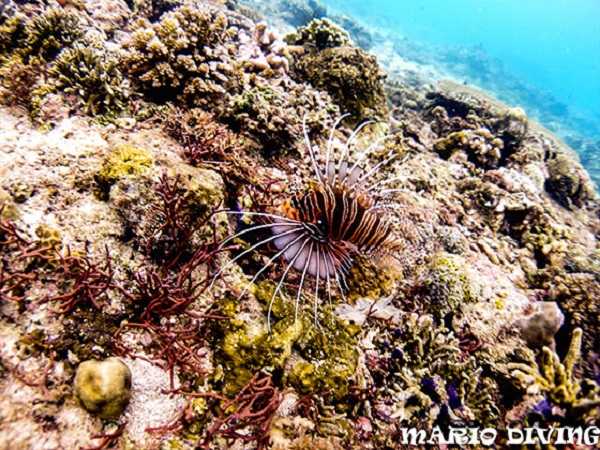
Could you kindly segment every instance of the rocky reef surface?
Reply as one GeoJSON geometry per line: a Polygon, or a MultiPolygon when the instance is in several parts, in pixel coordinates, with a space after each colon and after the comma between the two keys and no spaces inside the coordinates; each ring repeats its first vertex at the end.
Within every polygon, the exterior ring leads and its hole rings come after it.
{"type": "Polygon", "coordinates": [[[231,1],[129,0],[49,0],[42,2],[4,0],[0,7],[0,436],[0,449],[110,448],[161,449],[265,448],[282,449],[403,448],[402,428],[491,427],[498,430],[497,446],[503,447],[510,424],[578,427],[597,419],[600,409],[600,209],[594,185],[572,149],[525,114],[474,88],[428,77],[426,72],[382,63],[367,51],[370,35],[349,19],[329,18],[317,1],[281,2],[278,18],[290,33],[281,37],[267,13],[231,1]],[[403,245],[395,254],[360,252],[354,256],[344,294],[331,285],[314,307],[314,280],[308,280],[300,302],[295,295],[304,277],[292,270],[280,294],[273,296],[286,265],[269,248],[255,248],[253,232],[227,239],[253,222],[241,212],[276,212],[284,200],[314,187],[304,133],[319,147],[346,139],[365,119],[376,119],[353,138],[360,149],[385,136],[367,161],[374,168],[391,152],[402,157],[379,168],[376,181],[390,189],[388,202],[381,205],[403,245]],[[350,112],[333,133],[332,127],[341,114],[350,112]]]}

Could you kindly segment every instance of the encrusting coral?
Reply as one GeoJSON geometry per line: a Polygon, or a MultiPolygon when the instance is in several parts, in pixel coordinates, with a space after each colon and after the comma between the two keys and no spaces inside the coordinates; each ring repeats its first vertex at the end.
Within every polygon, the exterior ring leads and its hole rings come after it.
{"type": "Polygon", "coordinates": [[[126,145],[121,145],[112,152],[105,161],[96,178],[102,192],[106,194],[110,191],[111,186],[120,178],[126,176],[139,176],[148,172],[153,166],[153,159],[151,155],[148,151],[126,145]]]}

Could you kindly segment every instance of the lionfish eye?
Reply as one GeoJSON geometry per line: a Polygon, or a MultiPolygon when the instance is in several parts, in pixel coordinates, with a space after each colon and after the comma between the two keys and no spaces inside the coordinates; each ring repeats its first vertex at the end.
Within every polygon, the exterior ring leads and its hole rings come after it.
{"type": "Polygon", "coordinates": [[[316,226],[323,235],[326,236],[329,234],[329,230],[328,226],[327,221],[322,218],[318,218],[316,221],[316,226]]]}
{"type": "Polygon", "coordinates": [[[308,222],[302,223],[303,228],[307,231],[308,235],[313,239],[318,242],[324,243],[327,242],[327,234],[321,229],[320,224],[321,221],[318,220],[316,224],[308,222]]]}

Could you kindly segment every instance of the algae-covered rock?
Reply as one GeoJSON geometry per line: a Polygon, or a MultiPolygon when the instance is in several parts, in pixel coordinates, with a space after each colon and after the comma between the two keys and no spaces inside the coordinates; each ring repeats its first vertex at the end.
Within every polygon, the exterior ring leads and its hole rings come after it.
{"type": "MultiPolygon", "coordinates": [[[[260,329],[254,324],[235,319],[219,325],[219,332],[215,344],[215,366],[220,367],[218,382],[226,396],[232,396],[242,388],[257,371],[266,370],[285,385],[293,388],[303,395],[312,392],[319,393],[330,391],[336,408],[342,410],[346,407],[349,381],[354,375],[358,361],[358,353],[356,336],[361,327],[347,324],[335,317],[325,322],[323,326],[315,327],[308,315],[300,314],[296,321],[293,312],[294,304],[281,299],[276,299],[273,306],[272,317],[284,317],[268,330],[260,329]]],[[[257,289],[256,295],[265,302],[265,309],[275,287],[268,283],[261,283],[257,289]]],[[[232,316],[236,308],[231,302],[225,301],[222,311],[232,316]]]]}
{"type": "Polygon", "coordinates": [[[519,322],[522,332],[522,336],[529,345],[534,348],[539,348],[545,346],[552,346],[554,342],[554,336],[558,330],[562,325],[564,321],[564,316],[555,302],[538,302],[535,306],[536,310],[532,315],[519,322]]]}
{"type": "Polygon", "coordinates": [[[19,216],[19,212],[11,196],[7,191],[0,187],[0,219],[5,220],[16,220],[19,216]]]}
{"type": "Polygon", "coordinates": [[[375,299],[390,295],[392,290],[395,276],[399,276],[399,273],[394,273],[390,268],[386,268],[379,262],[372,261],[364,257],[359,256],[355,257],[347,280],[347,284],[349,288],[348,298],[353,299],[360,297],[367,297],[375,299]]]}
{"type": "Polygon", "coordinates": [[[77,371],[74,384],[74,394],[83,407],[89,412],[103,419],[114,420],[119,418],[128,404],[131,394],[131,371],[119,358],[111,357],[103,361],[90,360],[81,363],[77,371]]]}

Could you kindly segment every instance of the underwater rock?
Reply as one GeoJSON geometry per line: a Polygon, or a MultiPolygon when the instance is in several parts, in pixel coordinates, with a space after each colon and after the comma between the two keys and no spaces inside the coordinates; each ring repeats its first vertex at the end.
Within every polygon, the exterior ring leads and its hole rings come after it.
{"type": "Polygon", "coordinates": [[[117,420],[122,414],[130,400],[131,392],[131,373],[128,367],[119,359],[114,356],[102,361],[90,360],[82,362],[77,369],[74,385],[74,394],[87,411],[103,419],[110,420],[117,420]]]}
{"type": "Polygon", "coordinates": [[[537,302],[535,305],[535,310],[532,315],[526,318],[522,319],[519,323],[523,337],[531,348],[540,348],[544,346],[552,347],[554,343],[554,337],[556,333],[562,325],[564,321],[564,316],[556,302],[537,302]]]}
{"type": "Polygon", "coordinates": [[[317,0],[285,0],[283,1],[279,1],[278,6],[281,10],[282,17],[286,22],[295,27],[303,26],[316,19],[321,19],[327,15],[326,7],[317,0]]]}

